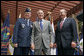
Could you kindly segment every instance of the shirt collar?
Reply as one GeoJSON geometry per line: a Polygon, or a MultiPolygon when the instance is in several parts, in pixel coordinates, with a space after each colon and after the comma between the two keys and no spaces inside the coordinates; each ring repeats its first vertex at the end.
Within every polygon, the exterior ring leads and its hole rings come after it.
{"type": "Polygon", "coordinates": [[[28,21],[31,19],[24,19],[28,21]]]}
{"type": "Polygon", "coordinates": [[[63,21],[67,18],[66,16],[63,21]]]}
{"type": "Polygon", "coordinates": [[[43,18],[42,21],[44,20],[43,18]]]}
{"type": "MultiPolygon", "coordinates": [[[[40,21],[39,18],[37,21],[41,22],[40,21]]],[[[43,21],[45,19],[40,19],[43,21]]]]}

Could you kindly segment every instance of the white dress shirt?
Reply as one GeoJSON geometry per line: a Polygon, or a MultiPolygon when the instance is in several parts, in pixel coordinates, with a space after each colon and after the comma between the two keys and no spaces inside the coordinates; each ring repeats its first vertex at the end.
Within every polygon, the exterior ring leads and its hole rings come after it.
{"type": "MultiPolygon", "coordinates": [[[[43,24],[43,20],[45,19],[42,19],[42,26],[43,24]]],[[[39,23],[40,25],[40,20],[39,23]]]]}
{"type": "Polygon", "coordinates": [[[63,22],[64,24],[64,22],[67,17],[66,17],[62,20],[64,21],[60,21],[63,22]]]}

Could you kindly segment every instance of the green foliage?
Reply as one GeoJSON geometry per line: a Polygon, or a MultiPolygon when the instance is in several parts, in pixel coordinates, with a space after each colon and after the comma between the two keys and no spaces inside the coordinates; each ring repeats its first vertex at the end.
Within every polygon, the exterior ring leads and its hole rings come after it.
{"type": "Polygon", "coordinates": [[[79,32],[81,32],[81,29],[83,22],[80,21],[78,22],[79,32]]]}

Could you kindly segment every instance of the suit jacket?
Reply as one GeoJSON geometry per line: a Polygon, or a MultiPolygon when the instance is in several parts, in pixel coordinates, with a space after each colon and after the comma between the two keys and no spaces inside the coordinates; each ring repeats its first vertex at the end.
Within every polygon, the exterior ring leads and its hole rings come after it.
{"type": "Polygon", "coordinates": [[[13,43],[18,43],[18,47],[30,47],[31,38],[32,28],[33,23],[30,21],[29,22],[29,27],[27,24],[26,20],[23,18],[19,18],[16,23],[14,28],[13,39],[13,43]]]}
{"type": "Polygon", "coordinates": [[[40,25],[38,21],[36,21],[33,23],[33,27],[32,34],[31,43],[34,43],[35,47],[35,49],[39,49],[41,46],[42,40],[44,44],[44,45],[46,48],[50,48],[49,44],[50,46],[50,42],[54,43],[53,42],[52,29],[50,22],[51,21],[44,20],[43,18],[43,31],[41,31],[40,25]]]}
{"type": "Polygon", "coordinates": [[[56,35],[55,37],[55,41],[57,44],[59,48],[60,44],[61,43],[63,47],[64,48],[70,48],[71,47],[71,43],[72,41],[77,42],[77,29],[75,20],[71,18],[66,18],[63,24],[62,29],[60,29],[60,22],[62,21],[58,21],[57,26],[57,30],[56,28],[55,35],[56,35]]]}

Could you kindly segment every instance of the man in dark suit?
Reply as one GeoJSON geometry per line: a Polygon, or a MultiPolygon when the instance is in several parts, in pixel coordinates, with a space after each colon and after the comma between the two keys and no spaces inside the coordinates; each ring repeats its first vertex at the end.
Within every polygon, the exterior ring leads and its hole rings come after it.
{"type": "Polygon", "coordinates": [[[58,55],[73,55],[74,54],[74,50],[76,46],[77,38],[77,31],[76,24],[75,20],[71,18],[67,18],[67,11],[65,9],[61,9],[63,10],[60,10],[60,14],[61,20],[58,21],[57,26],[55,33],[56,33],[55,36],[56,34],[55,40],[55,44],[57,47],[58,51],[58,55]]]}
{"type": "Polygon", "coordinates": [[[16,23],[14,29],[13,37],[14,49],[14,55],[28,55],[30,48],[31,37],[32,29],[32,23],[33,25],[32,21],[30,21],[31,14],[31,10],[28,8],[26,8],[24,18],[19,18],[16,23]]]}

